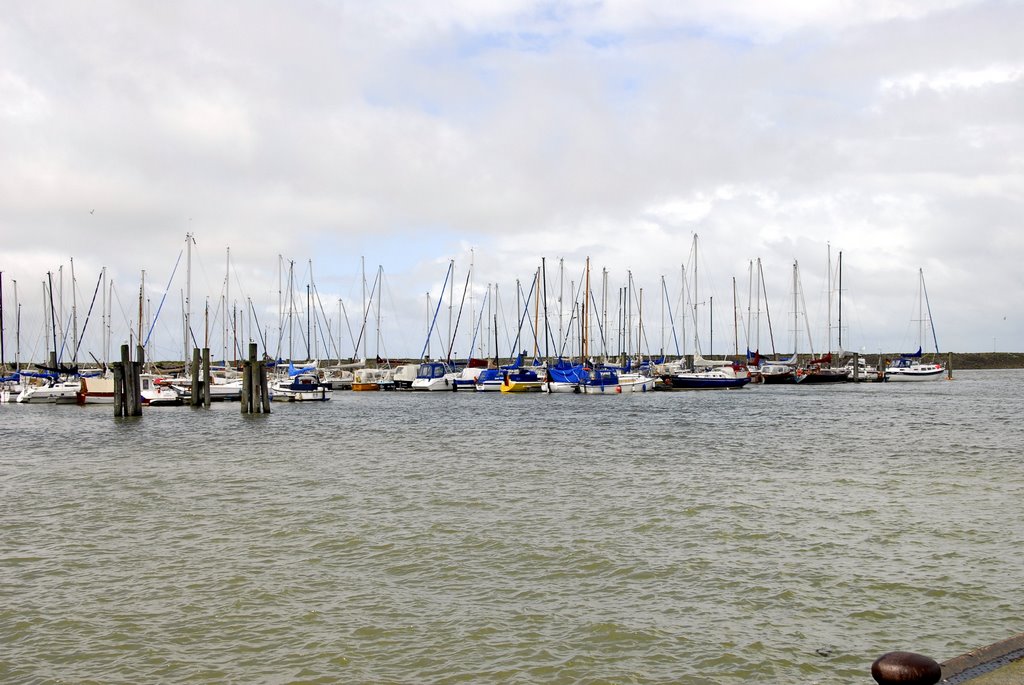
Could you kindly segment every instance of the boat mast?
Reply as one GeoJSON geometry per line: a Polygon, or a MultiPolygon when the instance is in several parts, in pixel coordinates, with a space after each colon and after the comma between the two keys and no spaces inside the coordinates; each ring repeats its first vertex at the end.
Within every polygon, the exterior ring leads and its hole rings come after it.
{"type": "Polygon", "coordinates": [[[549,350],[549,344],[548,315],[548,307],[546,283],[546,258],[542,256],[542,263],[541,267],[543,284],[542,284],[544,307],[544,319],[545,323],[544,330],[544,339],[545,343],[544,348],[544,352],[545,364],[549,363],[550,359],[549,350]]]}
{"type": "Polygon", "coordinates": [[[367,351],[366,328],[368,316],[368,311],[366,289],[365,256],[361,256],[361,278],[363,318],[362,329],[363,347],[362,358],[365,362],[367,358],[367,351]]]}
{"type": "Polygon", "coordinates": [[[827,327],[827,352],[831,354],[832,348],[832,320],[831,322],[833,284],[830,243],[827,243],[827,317],[828,324],[827,327]]]}
{"type": "Polygon", "coordinates": [[[738,357],[738,308],[737,297],[736,278],[732,277],[733,291],[734,338],[734,355],[738,357]]]}
{"type": "Polygon", "coordinates": [[[3,303],[3,272],[0,270],[0,372],[6,371],[4,328],[3,303]]]}
{"type": "MultiPolygon", "coordinates": [[[[539,329],[540,301],[539,295],[535,295],[534,300],[534,315],[533,336],[534,346],[533,355],[535,359],[539,354],[539,343],[537,336],[539,329]]],[[[533,290],[536,294],[540,288],[541,274],[541,270],[539,267],[535,273],[533,290]]]]}
{"type": "Polygon", "coordinates": [[[680,337],[683,342],[682,353],[682,357],[685,357],[687,353],[687,336],[685,330],[685,320],[688,308],[686,305],[686,285],[685,264],[681,264],[681,277],[680,300],[680,326],[681,324],[680,337]]]}
{"type": "Polygon", "coordinates": [[[601,319],[602,327],[602,355],[606,361],[608,357],[608,290],[609,274],[607,268],[602,268],[602,315],[601,319]]]}
{"type": "Polygon", "coordinates": [[[228,355],[229,326],[228,313],[228,308],[230,304],[230,247],[226,247],[226,263],[225,286],[225,292],[222,309],[223,315],[223,333],[222,352],[225,366],[227,365],[228,355]]]}
{"type": "Polygon", "coordinates": [[[582,317],[581,348],[584,359],[589,358],[589,328],[590,308],[588,305],[588,300],[590,289],[590,259],[588,255],[586,259],[586,267],[585,286],[582,307],[583,316],[582,317]]]}
{"type": "Polygon", "coordinates": [[[12,278],[12,285],[14,294],[15,322],[15,371],[20,371],[20,336],[21,306],[18,299],[17,288],[17,281],[12,278]]]}
{"type": "MultiPolygon", "coordinates": [[[[184,324],[185,328],[184,337],[184,353],[185,365],[187,369],[191,369],[190,341],[191,331],[191,247],[194,242],[194,238],[192,232],[186,232],[187,259],[187,268],[184,324]]],[[[140,326],[141,324],[141,314],[140,316],[140,326]]]]}
{"type": "Polygon", "coordinates": [[[799,325],[798,321],[799,311],[797,302],[798,264],[794,259],[793,268],[793,329],[794,357],[797,353],[799,341],[798,335],[799,333],[799,325]]]}
{"type": "MultiPolygon", "coordinates": [[[[144,326],[143,319],[143,302],[145,287],[145,270],[141,270],[141,275],[139,295],[138,306],[138,343],[140,346],[144,344],[143,330],[144,326]]],[[[190,357],[186,356],[186,365],[189,361],[190,357]]]]}
{"type": "Polygon", "coordinates": [[[939,348],[937,342],[937,337],[930,308],[930,302],[928,298],[927,292],[923,275],[923,269],[920,269],[920,282],[923,298],[927,311],[928,319],[933,338],[933,342],[935,349],[935,353],[939,355],[939,348]]]}
{"type": "Polygon", "coordinates": [[[381,352],[380,348],[381,336],[380,324],[381,320],[381,305],[383,282],[383,266],[378,264],[378,284],[376,290],[377,297],[376,328],[376,356],[379,357],[381,352]]]}
{"type": "Polygon", "coordinates": [[[840,250],[838,254],[838,350],[841,355],[843,352],[842,329],[842,251],[840,250]]]}
{"type": "Polygon", "coordinates": [[[112,318],[113,280],[107,281],[107,270],[105,266],[103,269],[104,281],[104,293],[105,301],[104,303],[105,313],[103,343],[104,363],[105,367],[109,369],[110,353],[110,347],[112,336],[111,328],[112,326],[112,318]]]}
{"type": "Polygon", "coordinates": [[[78,360],[77,356],[79,344],[78,343],[77,305],[76,291],[77,291],[73,257],[70,259],[72,299],[72,338],[73,345],[72,364],[77,365],[78,360]]]}
{"type": "MultiPolygon", "coordinates": [[[[53,349],[52,356],[49,361],[49,366],[53,367],[57,367],[57,336],[56,315],[53,302],[52,272],[47,272],[49,287],[49,303],[52,339],[53,345],[53,349]]],[[[44,285],[44,310],[45,312],[47,290],[45,282],[44,285]]]]}

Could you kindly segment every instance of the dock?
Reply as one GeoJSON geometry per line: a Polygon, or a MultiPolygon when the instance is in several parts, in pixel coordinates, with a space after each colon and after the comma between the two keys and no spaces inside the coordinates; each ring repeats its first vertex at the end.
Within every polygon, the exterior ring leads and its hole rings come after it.
{"type": "Polygon", "coordinates": [[[1007,639],[953,658],[941,664],[925,656],[908,652],[892,652],[882,656],[872,664],[871,673],[878,685],[912,684],[917,685],[958,685],[966,683],[973,685],[1019,685],[1024,682],[1024,632],[1007,639]]]}

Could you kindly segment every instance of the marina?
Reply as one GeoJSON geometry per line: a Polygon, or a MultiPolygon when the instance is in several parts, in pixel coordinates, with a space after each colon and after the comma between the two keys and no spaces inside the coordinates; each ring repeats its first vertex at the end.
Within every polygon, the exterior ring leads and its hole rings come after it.
{"type": "Polygon", "coordinates": [[[959,371],[953,383],[748,386],[739,391],[630,393],[613,400],[563,393],[487,393],[335,392],[329,402],[275,404],[271,414],[240,415],[232,403],[147,409],[143,418],[112,419],[108,407],[6,404],[0,410],[8,446],[0,456],[0,589],[8,599],[0,629],[2,674],[11,681],[80,681],[529,682],[738,683],[761,682],[865,683],[874,658],[900,648],[944,659],[1019,633],[1019,521],[1024,518],[1022,370],[959,371]]]}

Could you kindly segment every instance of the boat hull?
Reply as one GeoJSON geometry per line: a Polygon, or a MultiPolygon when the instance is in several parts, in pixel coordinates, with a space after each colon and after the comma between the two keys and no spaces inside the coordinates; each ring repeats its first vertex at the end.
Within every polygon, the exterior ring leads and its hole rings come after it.
{"type": "Polygon", "coordinates": [[[750,377],[739,377],[735,378],[721,377],[709,377],[702,374],[682,374],[673,376],[667,376],[663,378],[664,384],[672,389],[700,390],[719,389],[736,389],[744,387],[752,381],[750,377]]]}

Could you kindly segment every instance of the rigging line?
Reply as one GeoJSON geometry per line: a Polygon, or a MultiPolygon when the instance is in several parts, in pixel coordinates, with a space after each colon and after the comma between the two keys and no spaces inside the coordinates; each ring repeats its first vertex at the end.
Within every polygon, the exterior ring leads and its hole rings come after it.
{"type": "Polygon", "coordinates": [[[467,360],[473,356],[473,351],[475,347],[482,320],[483,313],[489,296],[489,291],[487,291],[481,303],[478,318],[471,341],[469,354],[467,356],[467,360]]]}
{"type": "MultiPolygon", "coordinates": [[[[671,304],[669,304],[668,309],[670,324],[670,328],[672,332],[672,336],[676,351],[677,356],[680,356],[680,350],[678,338],[676,332],[673,313],[671,304]]],[[[662,279],[662,285],[663,293],[667,301],[669,301],[669,294],[667,291],[667,286],[664,277],[662,279]]]]}
{"type": "Polygon", "coordinates": [[[935,346],[935,353],[939,355],[939,348],[937,342],[937,338],[931,311],[926,286],[925,284],[922,269],[921,274],[921,284],[930,326],[933,337],[933,342],[935,346]]]}
{"type": "Polygon", "coordinates": [[[768,300],[762,265],[759,258],[758,260],[758,268],[761,285],[761,291],[764,296],[764,303],[767,322],[770,342],[773,358],[778,356],[775,346],[773,329],[770,315],[769,298],[768,300]]]}
{"type": "MultiPolygon", "coordinates": [[[[529,293],[524,294],[523,312],[519,319],[517,330],[515,355],[518,355],[521,337],[522,326],[525,320],[529,323],[529,333],[531,333],[536,340],[536,333],[533,326],[533,322],[528,318],[530,298],[533,294],[536,284],[536,279],[532,279],[529,293]]],[[[521,283],[518,284],[519,293],[523,294],[521,283]]]]}
{"type": "Polygon", "coordinates": [[[440,296],[438,297],[437,304],[434,315],[429,328],[424,346],[420,356],[421,359],[425,358],[426,352],[429,345],[429,340],[435,326],[437,317],[443,300],[444,293],[453,269],[453,261],[450,261],[440,296]]]}
{"type": "Polygon", "coordinates": [[[358,354],[358,349],[361,343],[367,327],[369,312],[372,307],[373,298],[378,286],[378,282],[380,278],[380,272],[378,271],[369,294],[366,307],[363,313],[363,322],[355,346],[356,354],[358,354]]]}
{"type": "MultiPolygon", "coordinates": [[[[261,327],[259,322],[258,315],[253,304],[251,299],[247,299],[249,307],[252,312],[260,339],[263,344],[264,349],[265,353],[267,349],[267,344],[261,327]]],[[[250,333],[251,336],[251,330],[250,333]]]]}
{"type": "Polygon", "coordinates": [[[570,338],[573,334],[573,323],[579,316],[578,308],[580,295],[585,286],[583,278],[582,277],[573,296],[572,307],[569,320],[567,323],[563,339],[559,351],[559,356],[562,356],[570,338]]]}
{"type": "MultiPolygon", "coordinates": [[[[327,349],[328,356],[330,356],[331,349],[334,348],[340,361],[340,351],[335,346],[333,338],[329,332],[325,335],[322,324],[318,318],[317,322],[321,335],[328,342],[327,349]]],[[[319,291],[315,283],[313,283],[313,293],[316,299],[316,302],[324,322],[329,321],[323,306],[319,291]]]]}
{"type": "Polygon", "coordinates": [[[81,333],[76,347],[74,351],[74,358],[77,359],[78,353],[85,336],[85,332],[87,328],[95,302],[97,294],[103,278],[103,273],[101,272],[97,280],[97,282],[81,333]]]}
{"type": "Polygon", "coordinates": [[[324,327],[328,320],[325,312],[323,308],[318,289],[315,283],[312,283],[312,293],[315,298],[314,313],[314,326],[319,332],[322,339],[327,342],[326,351],[329,358],[331,347],[333,341],[329,331],[325,331],[324,327]],[[319,307],[319,315],[317,315],[316,308],[319,307]]]}
{"type": "MultiPolygon", "coordinates": [[[[601,317],[596,317],[597,324],[599,333],[601,337],[602,345],[603,349],[607,347],[607,341],[605,337],[604,329],[601,322],[601,317]]],[[[591,290],[589,298],[594,309],[597,309],[596,297],[591,290]]],[[[607,357],[605,357],[605,361],[607,361],[607,357]]]]}
{"type": "Polygon", "coordinates": [[[172,281],[181,260],[184,250],[180,250],[170,278],[162,296],[155,315],[154,318],[146,335],[145,341],[142,346],[147,349],[149,341],[163,306],[172,281]]]}
{"type": "MultiPolygon", "coordinates": [[[[454,328],[452,332],[448,350],[447,358],[450,362],[452,356],[455,340],[461,319],[461,317],[472,273],[472,271],[468,270],[463,294],[460,303],[460,305],[454,328]]],[[[471,345],[469,357],[472,353],[472,347],[471,345]]]]}

